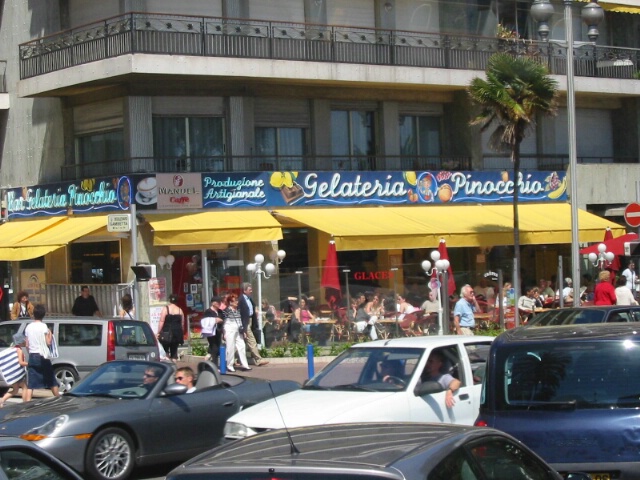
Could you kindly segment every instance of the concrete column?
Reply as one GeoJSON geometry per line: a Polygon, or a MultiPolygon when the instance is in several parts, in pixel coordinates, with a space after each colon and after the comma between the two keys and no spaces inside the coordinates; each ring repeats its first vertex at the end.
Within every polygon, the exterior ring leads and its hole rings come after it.
{"type": "Polygon", "coordinates": [[[396,30],[396,0],[375,0],[375,15],[376,27],[381,29],[396,30]]]}
{"type": "Polygon", "coordinates": [[[222,0],[222,9],[223,17],[236,18],[249,18],[249,4],[248,0],[222,0]]]}
{"type": "Polygon", "coordinates": [[[148,160],[153,157],[152,107],[151,97],[133,96],[129,96],[124,98],[124,156],[132,159],[132,171],[153,171],[153,162],[148,160]]]}
{"type": "Polygon", "coordinates": [[[399,110],[397,102],[381,102],[380,117],[378,149],[378,153],[387,157],[385,169],[390,170],[397,170],[402,169],[400,159],[399,124],[399,110]]]}
{"type": "Polygon", "coordinates": [[[311,136],[311,147],[313,152],[320,157],[316,161],[316,165],[311,167],[321,170],[331,169],[331,160],[330,155],[332,154],[331,145],[331,115],[330,102],[326,100],[314,99],[311,102],[311,117],[312,115],[310,138],[311,136]]]}

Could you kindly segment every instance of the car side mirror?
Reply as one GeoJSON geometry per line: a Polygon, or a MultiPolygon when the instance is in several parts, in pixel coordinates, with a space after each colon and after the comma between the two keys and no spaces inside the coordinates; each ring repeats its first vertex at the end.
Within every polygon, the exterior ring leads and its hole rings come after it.
{"type": "Polygon", "coordinates": [[[173,383],[168,385],[164,388],[163,393],[167,396],[172,396],[184,394],[188,391],[187,386],[177,383],[173,383]]]}
{"type": "Polygon", "coordinates": [[[422,396],[430,394],[438,393],[447,390],[441,386],[437,381],[423,381],[416,386],[413,393],[417,396],[422,396]]]}

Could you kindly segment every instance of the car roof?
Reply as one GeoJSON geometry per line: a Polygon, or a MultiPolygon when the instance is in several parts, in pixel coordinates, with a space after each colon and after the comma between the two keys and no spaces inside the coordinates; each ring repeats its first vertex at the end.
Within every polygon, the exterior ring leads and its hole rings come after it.
{"type": "Polygon", "coordinates": [[[442,335],[438,336],[434,335],[432,336],[404,337],[364,342],[354,345],[350,348],[366,348],[397,347],[432,348],[449,345],[456,342],[461,341],[468,343],[487,341],[493,341],[495,337],[489,336],[477,336],[471,335],[467,336],[453,335],[442,335]]]}
{"type": "Polygon", "coordinates": [[[533,341],[538,342],[542,341],[587,340],[612,340],[627,339],[640,340],[640,326],[635,323],[610,323],[576,324],[548,326],[542,326],[534,328],[522,327],[505,331],[497,337],[493,344],[495,346],[505,343],[526,342],[533,341]]]}
{"type": "Polygon", "coordinates": [[[448,454],[461,437],[477,437],[489,435],[508,436],[493,429],[449,424],[407,423],[391,423],[365,423],[322,425],[289,429],[277,429],[236,441],[205,453],[183,464],[190,470],[220,471],[236,467],[245,469],[253,467],[336,468],[343,469],[383,469],[404,461],[426,450],[442,451],[448,454]],[[292,442],[298,452],[292,452],[292,442]]]}

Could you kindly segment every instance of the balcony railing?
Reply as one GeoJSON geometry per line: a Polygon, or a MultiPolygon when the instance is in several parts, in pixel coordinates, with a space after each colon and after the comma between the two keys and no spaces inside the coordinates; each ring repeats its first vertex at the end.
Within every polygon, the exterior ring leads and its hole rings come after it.
{"type": "MultiPolygon", "coordinates": [[[[129,13],[31,41],[19,46],[21,79],[28,78],[99,60],[136,53],[174,55],[276,59],[286,60],[474,70],[485,70],[488,58],[494,53],[502,51],[533,56],[546,65],[551,73],[563,75],[566,71],[566,47],[550,42],[502,39],[476,36],[295,23],[211,17],[166,15],[146,13],[129,13]]],[[[635,78],[640,62],[640,50],[589,45],[575,47],[575,75],[610,78],[635,78]]]]}
{"type": "Polygon", "coordinates": [[[325,171],[369,171],[400,170],[471,170],[471,159],[467,157],[425,156],[373,156],[267,156],[170,157],[139,157],[89,163],[83,163],[63,166],[61,172],[61,180],[66,181],[92,177],[146,173],[170,173],[185,172],[204,173],[227,172],[276,171],[302,171],[306,170],[325,171]]]}

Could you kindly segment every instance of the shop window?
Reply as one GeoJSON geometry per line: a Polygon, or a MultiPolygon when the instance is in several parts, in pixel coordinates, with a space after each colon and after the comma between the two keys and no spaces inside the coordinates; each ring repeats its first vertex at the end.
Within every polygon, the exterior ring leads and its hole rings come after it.
{"type": "Polygon", "coordinates": [[[153,117],[153,126],[154,158],[161,164],[160,171],[167,172],[211,172],[224,170],[224,160],[223,156],[225,152],[223,119],[219,117],[153,117]]]}
{"type": "Polygon", "coordinates": [[[73,244],[69,247],[71,262],[71,283],[82,284],[112,284],[121,282],[120,254],[118,241],[112,241],[110,242],[80,243],[73,244]]]}
{"type": "Polygon", "coordinates": [[[337,170],[375,170],[375,113],[371,111],[357,111],[335,110],[331,112],[331,134],[333,161],[333,167],[337,170]]]}
{"type": "Polygon", "coordinates": [[[256,152],[260,157],[258,160],[260,170],[267,171],[296,171],[304,169],[304,162],[303,158],[306,152],[305,129],[301,128],[269,128],[257,127],[255,133],[255,138],[256,152]]]}
{"type": "MultiPolygon", "coordinates": [[[[76,138],[76,155],[78,164],[96,164],[124,159],[124,142],[122,129],[115,131],[94,133],[89,135],[80,136],[76,138]]],[[[102,171],[96,170],[92,173],[99,174],[102,171]]]]}

